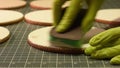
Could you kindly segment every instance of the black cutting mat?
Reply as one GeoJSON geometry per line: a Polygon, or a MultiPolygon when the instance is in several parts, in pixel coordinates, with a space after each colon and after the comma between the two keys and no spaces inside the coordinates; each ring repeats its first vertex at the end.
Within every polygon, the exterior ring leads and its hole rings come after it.
{"type": "MultiPolygon", "coordinates": [[[[45,26],[40,26],[28,24],[23,21],[22,22],[15,24],[7,26],[3,26],[7,28],[11,31],[11,36],[9,40],[6,42],[2,44],[0,44],[0,68],[31,68],[29,67],[36,68],[120,68],[120,66],[116,66],[110,65],[108,60],[100,60],[90,59],[89,56],[86,56],[82,54],[80,55],[71,55],[61,54],[46,52],[38,50],[29,46],[27,42],[27,37],[30,32],[34,30],[39,28],[43,28],[45,26]]],[[[102,7],[103,8],[120,8],[120,0],[106,0],[102,7]]],[[[19,11],[25,14],[34,10],[30,9],[29,5],[27,4],[27,6],[23,8],[19,9],[16,9],[16,11],[19,11]]],[[[96,26],[104,28],[105,26],[102,24],[96,24],[96,26]]],[[[28,0],[28,1],[29,4],[30,1],[28,0]]]]}

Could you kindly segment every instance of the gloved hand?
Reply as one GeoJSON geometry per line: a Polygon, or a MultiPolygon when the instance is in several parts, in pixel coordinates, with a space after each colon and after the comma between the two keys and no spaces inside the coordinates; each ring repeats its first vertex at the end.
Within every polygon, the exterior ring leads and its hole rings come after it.
{"type": "MultiPolygon", "coordinates": [[[[53,7],[53,13],[54,23],[53,23],[56,28],[55,28],[57,32],[64,32],[70,28],[72,26],[73,26],[74,23],[75,25],[74,20],[78,14],[81,10],[82,6],[84,5],[83,2],[84,0],[71,0],[70,4],[63,16],[62,15],[62,5],[67,1],[69,0],[54,0],[53,7]]],[[[104,0],[85,0],[87,2],[88,6],[87,12],[86,13],[80,25],[82,31],[85,33],[93,26],[93,22],[96,14],[98,10],[102,4],[104,0]]]]}
{"type": "Polygon", "coordinates": [[[89,44],[91,45],[89,47],[85,49],[85,54],[87,55],[91,55],[92,58],[99,59],[111,59],[110,62],[112,64],[120,64],[120,27],[114,27],[116,28],[112,28],[105,31],[97,35],[90,39],[89,44]]]}

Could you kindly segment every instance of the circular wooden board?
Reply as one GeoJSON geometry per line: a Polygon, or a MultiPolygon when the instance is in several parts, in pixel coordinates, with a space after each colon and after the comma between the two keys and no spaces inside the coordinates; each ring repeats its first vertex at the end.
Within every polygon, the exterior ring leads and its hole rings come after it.
{"type": "Polygon", "coordinates": [[[50,41],[50,35],[49,35],[52,28],[53,27],[47,27],[43,28],[37,29],[31,32],[28,36],[28,41],[29,45],[38,49],[50,52],[62,53],[71,54],[79,54],[83,53],[86,46],[85,44],[85,47],[83,43],[83,46],[81,48],[77,48],[73,46],[68,45],[63,43],[55,43],[50,41]],[[67,47],[62,47],[65,46],[67,47]]]}
{"type": "Polygon", "coordinates": [[[20,0],[0,0],[0,9],[9,9],[20,8],[26,5],[26,1],[20,0]]]}
{"type": "Polygon", "coordinates": [[[51,43],[49,40],[49,33],[52,27],[46,27],[44,28],[38,29],[32,32],[28,35],[28,43],[33,47],[37,48],[41,50],[52,52],[63,53],[67,53],[70,54],[68,53],[76,54],[81,53],[84,51],[80,48],[71,48],[73,47],[69,48],[58,47],[55,45],[59,45],[56,43],[51,43]]]}
{"type": "Polygon", "coordinates": [[[15,11],[11,10],[0,10],[0,17],[1,15],[0,20],[0,25],[7,25],[15,23],[17,23],[23,19],[23,14],[20,12],[15,11]]]}
{"type": "Polygon", "coordinates": [[[96,16],[96,22],[107,24],[109,24],[111,26],[120,26],[120,9],[101,9],[103,10],[99,10],[96,16]]]}
{"type": "Polygon", "coordinates": [[[25,17],[24,17],[26,22],[32,24],[39,25],[48,26],[52,25],[53,19],[52,14],[52,10],[39,10],[37,11],[33,11],[26,14],[25,17]]]}
{"type": "Polygon", "coordinates": [[[0,43],[2,43],[9,39],[10,35],[10,32],[7,28],[3,27],[0,26],[0,43]]]}
{"type": "MultiPolygon", "coordinates": [[[[30,3],[30,7],[36,9],[41,9],[42,10],[47,9],[51,9],[52,7],[53,1],[55,0],[34,0],[36,1],[31,1],[30,3]]],[[[69,5],[69,2],[67,2],[62,6],[65,7],[69,5]]]]}

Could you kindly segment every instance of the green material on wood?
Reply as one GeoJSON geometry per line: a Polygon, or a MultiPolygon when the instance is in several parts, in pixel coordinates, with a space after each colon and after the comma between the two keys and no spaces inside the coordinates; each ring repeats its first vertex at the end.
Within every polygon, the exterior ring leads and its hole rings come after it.
{"type": "Polygon", "coordinates": [[[75,47],[80,48],[83,43],[82,41],[78,40],[73,40],[67,39],[63,39],[52,36],[50,36],[50,41],[52,41],[64,43],[71,46],[75,47]]]}

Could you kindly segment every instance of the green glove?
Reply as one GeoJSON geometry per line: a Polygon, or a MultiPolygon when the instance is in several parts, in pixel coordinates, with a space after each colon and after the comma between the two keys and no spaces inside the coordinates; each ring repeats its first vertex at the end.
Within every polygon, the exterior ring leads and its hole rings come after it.
{"type": "Polygon", "coordinates": [[[82,30],[84,34],[88,31],[90,30],[93,25],[93,22],[97,12],[101,6],[104,0],[86,0],[86,1],[88,5],[88,10],[83,20],[82,19],[81,30],[82,30]]]}
{"type": "Polygon", "coordinates": [[[70,26],[72,26],[73,21],[79,12],[82,6],[82,4],[81,6],[82,2],[81,4],[82,0],[71,0],[69,7],[67,9],[64,14],[62,18],[61,19],[62,14],[61,16],[62,12],[62,7],[61,9],[62,5],[68,0],[54,0],[53,11],[54,16],[53,14],[54,18],[54,24],[56,27],[56,31],[59,32],[63,32],[67,30],[67,28],[68,30],[70,26]]]}
{"type": "Polygon", "coordinates": [[[111,64],[119,64],[120,66],[120,55],[116,55],[118,56],[113,57],[110,61],[111,64]]]}
{"type": "MultiPolygon", "coordinates": [[[[64,32],[70,28],[72,25],[73,27],[74,21],[74,20],[78,14],[79,12],[79,10],[80,12],[83,5],[84,7],[83,0],[70,0],[71,1],[69,6],[66,11],[64,15],[62,16],[62,6],[66,1],[69,1],[67,0],[54,0],[53,7],[53,16],[54,22],[53,23],[56,28],[55,28],[57,32],[64,32]],[[62,17],[61,19],[61,15],[62,17]]],[[[98,10],[102,4],[103,0],[84,0],[87,1],[88,6],[88,10],[84,18],[83,19],[82,23],[81,21],[82,24],[80,26],[84,33],[85,32],[86,32],[92,27],[93,23],[92,23],[94,20],[96,14],[98,10]]]]}
{"type": "Polygon", "coordinates": [[[120,64],[120,56],[117,55],[120,55],[120,27],[115,27],[117,28],[112,28],[105,31],[97,35],[92,38],[91,39],[89,43],[91,46],[86,49],[85,50],[85,54],[89,55],[93,58],[98,59],[111,59],[110,62],[112,64],[120,64]]]}

